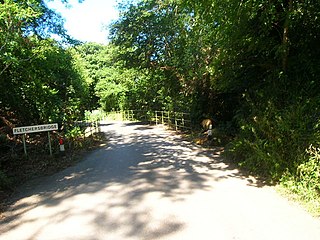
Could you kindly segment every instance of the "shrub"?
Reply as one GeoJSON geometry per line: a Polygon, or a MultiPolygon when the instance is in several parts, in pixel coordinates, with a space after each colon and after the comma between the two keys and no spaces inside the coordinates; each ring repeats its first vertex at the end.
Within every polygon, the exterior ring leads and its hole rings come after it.
{"type": "Polygon", "coordinates": [[[227,147],[227,154],[238,161],[239,165],[272,180],[278,181],[285,171],[294,172],[299,165],[304,161],[304,152],[310,143],[314,142],[316,138],[316,132],[313,127],[314,121],[310,114],[310,106],[307,104],[294,104],[284,109],[279,109],[270,101],[263,107],[259,106],[259,110],[254,110],[250,116],[245,119],[239,120],[240,130],[236,137],[227,147]]]}
{"type": "Polygon", "coordinates": [[[288,172],[283,176],[281,180],[281,184],[290,194],[294,194],[298,199],[302,200],[313,213],[317,213],[317,215],[320,215],[320,149],[311,145],[306,151],[307,155],[305,158],[305,162],[301,163],[297,168],[296,172],[292,173],[288,172]]]}
{"type": "Polygon", "coordinates": [[[0,170],[0,190],[5,190],[10,189],[12,185],[12,181],[8,178],[4,172],[0,170]]]}
{"type": "Polygon", "coordinates": [[[88,121],[99,121],[105,118],[106,117],[106,113],[101,109],[96,109],[98,110],[89,111],[85,111],[85,119],[88,121]]]}

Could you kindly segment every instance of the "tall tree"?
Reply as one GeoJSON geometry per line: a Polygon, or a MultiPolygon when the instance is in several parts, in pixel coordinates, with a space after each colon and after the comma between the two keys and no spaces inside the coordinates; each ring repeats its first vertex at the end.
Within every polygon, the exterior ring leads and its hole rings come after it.
{"type": "MultiPolygon", "coordinates": [[[[247,0],[243,1],[225,0],[196,1],[192,0],[142,0],[123,9],[120,19],[112,26],[112,40],[123,52],[122,58],[128,67],[133,66],[147,71],[150,76],[162,76],[161,82],[166,90],[174,86],[173,91],[166,91],[167,95],[185,104],[194,112],[202,113],[209,112],[221,121],[232,120],[233,126],[238,130],[233,150],[242,159],[247,159],[248,165],[278,177],[287,169],[295,169],[296,164],[304,160],[301,156],[308,144],[316,141],[318,129],[318,121],[315,113],[319,108],[319,86],[317,78],[320,69],[319,58],[320,2],[315,0],[300,1],[286,0],[247,0]],[[305,123],[301,123],[301,119],[305,119],[305,123]]],[[[151,86],[157,84],[148,79],[151,86]]]]}
{"type": "MultiPolygon", "coordinates": [[[[62,45],[68,42],[70,44],[74,43],[66,33],[63,27],[63,22],[62,17],[46,7],[45,1],[39,0],[28,0],[24,1],[5,0],[0,3],[0,85],[2,91],[0,95],[1,110],[1,115],[14,114],[19,124],[35,123],[52,120],[57,118],[63,110],[74,103],[70,99],[74,100],[81,96],[80,92],[84,93],[86,87],[81,82],[81,75],[74,66],[73,59],[70,52],[65,49],[62,45]],[[59,42],[50,39],[51,34],[58,34],[63,40],[59,42]],[[74,98],[66,92],[73,92],[74,98]]],[[[64,116],[75,116],[66,113],[64,116]]],[[[78,108],[80,103],[76,103],[78,108]]],[[[74,113],[80,109],[74,110],[74,113]]]]}
{"type": "Polygon", "coordinates": [[[186,110],[192,109],[199,112],[206,111],[211,113],[216,112],[214,107],[213,101],[219,99],[214,91],[210,82],[210,74],[208,67],[216,53],[216,43],[206,36],[211,28],[198,24],[199,18],[195,15],[194,11],[173,2],[152,0],[154,1],[142,1],[123,10],[121,17],[112,27],[112,36],[113,42],[121,48],[123,52],[122,59],[125,60],[127,67],[136,67],[148,69],[149,74],[157,76],[162,75],[165,80],[163,82],[166,92],[173,100],[175,109],[186,110]],[[201,104],[196,99],[201,99],[201,104]],[[189,104],[185,104],[186,100],[189,104]]]}

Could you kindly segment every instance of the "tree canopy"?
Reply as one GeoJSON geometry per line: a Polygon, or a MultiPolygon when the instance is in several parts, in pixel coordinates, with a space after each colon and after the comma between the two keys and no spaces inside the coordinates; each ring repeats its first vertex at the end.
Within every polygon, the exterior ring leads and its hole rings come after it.
{"type": "Polygon", "coordinates": [[[225,126],[229,126],[227,130],[235,137],[229,146],[229,154],[252,170],[279,180],[285,171],[296,172],[296,166],[305,162],[304,151],[311,144],[318,144],[319,81],[318,81],[320,54],[319,50],[320,2],[313,0],[304,1],[282,0],[264,1],[248,0],[244,1],[226,0],[195,1],[191,0],[172,1],[168,0],[140,0],[123,6],[119,19],[111,26],[112,42],[119,48],[118,57],[127,69],[138,69],[146,74],[148,80],[139,87],[140,91],[147,86],[149,100],[156,101],[158,106],[181,111],[190,110],[195,117],[210,116],[225,126]],[[165,103],[170,98],[169,104],[165,103]]]}
{"type": "Polygon", "coordinates": [[[26,124],[56,121],[64,121],[70,118],[76,118],[80,113],[86,109],[85,103],[88,92],[88,87],[76,62],[75,57],[69,49],[65,47],[67,43],[70,46],[76,42],[66,34],[61,16],[56,13],[47,7],[44,1],[40,0],[23,0],[19,1],[5,0],[0,2],[0,86],[1,90],[0,99],[0,114],[5,122],[6,116],[14,115],[16,120],[15,124],[26,124]],[[61,40],[58,42],[50,37],[57,34],[61,40]]]}
{"type": "Polygon", "coordinates": [[[100,107],[106,111],[130,109],[189,111],[196,122],[205,117],[213,118],[219,128],[232,137],[226,152],[241,165],[264,176],[276,180],[286,178],[298,180],[315,177],[310,169],[318,169],[319,163],[314,161],[316,152],[310,145],[318,146],[320,142],[319,116],[320,88],[318,78],[320,71],[320,1],[316,0],[295,1],[291,0],[209,0],[205,1],[187,0],[145,0],[125,1],[119,6],[120,16],[110,27],[111,36],[109,45],[91,43],[79,44],[65,33],[61,16],[50,10],[42,0],[1,0],[0,5],[0,114],[4,124],[10,115],[18,124],[37,123],[47,121],[66,121],[82,117],[85,111],[100,107]],[[60,36],[61,42],[51,38],[54,34],[60,36]]]}

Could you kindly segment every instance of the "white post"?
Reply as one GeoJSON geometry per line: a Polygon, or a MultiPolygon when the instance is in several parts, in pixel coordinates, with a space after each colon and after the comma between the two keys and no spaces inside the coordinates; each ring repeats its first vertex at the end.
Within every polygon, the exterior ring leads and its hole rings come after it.
{"type": "Polygon", "coordinates": [[[208,133],[208,137],[209,139],[212,135],[212,124],[209,125],[208,133]]]}
{"type": "Polygon", "coordinates": [[[64,142],[62,138],[60,138],[59,141],[60,152],[64,152],[65,151],[64,142]]]}

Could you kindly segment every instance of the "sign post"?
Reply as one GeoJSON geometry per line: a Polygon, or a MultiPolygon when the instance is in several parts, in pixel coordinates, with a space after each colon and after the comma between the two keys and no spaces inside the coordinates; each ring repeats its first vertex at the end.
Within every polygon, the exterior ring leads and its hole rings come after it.
{"type": "Polygon", "coordinates": [[[49,146],[49,150],[50,156],[52,156],[52,152],[51,143],[50,133],[48,130],[47,134],[48,132],[48,138],[49,146]]]}
{"type": "Polygon", "coordinates": [[[24,153],[27,157],[26,143],[25,139],[25,135],[24,133],[22,137],[23,139],[23,145],[24,149],[24,153]]]}
{"type": "Polygon", "coordinates": [[[49,131],[59,130],[58,129],[58,124],[56,123],[52,123],[54,124],[46,124],[42,125],[28,126],[13,128],[13,134],[16,135],[22,134],[24,150],[25,155],[27,155],[26,143],[25,136],[28,133],[43,132],[47,131],[48,133],[49,147],[50,155],[52,156],[51,140],[49,131]]]}

